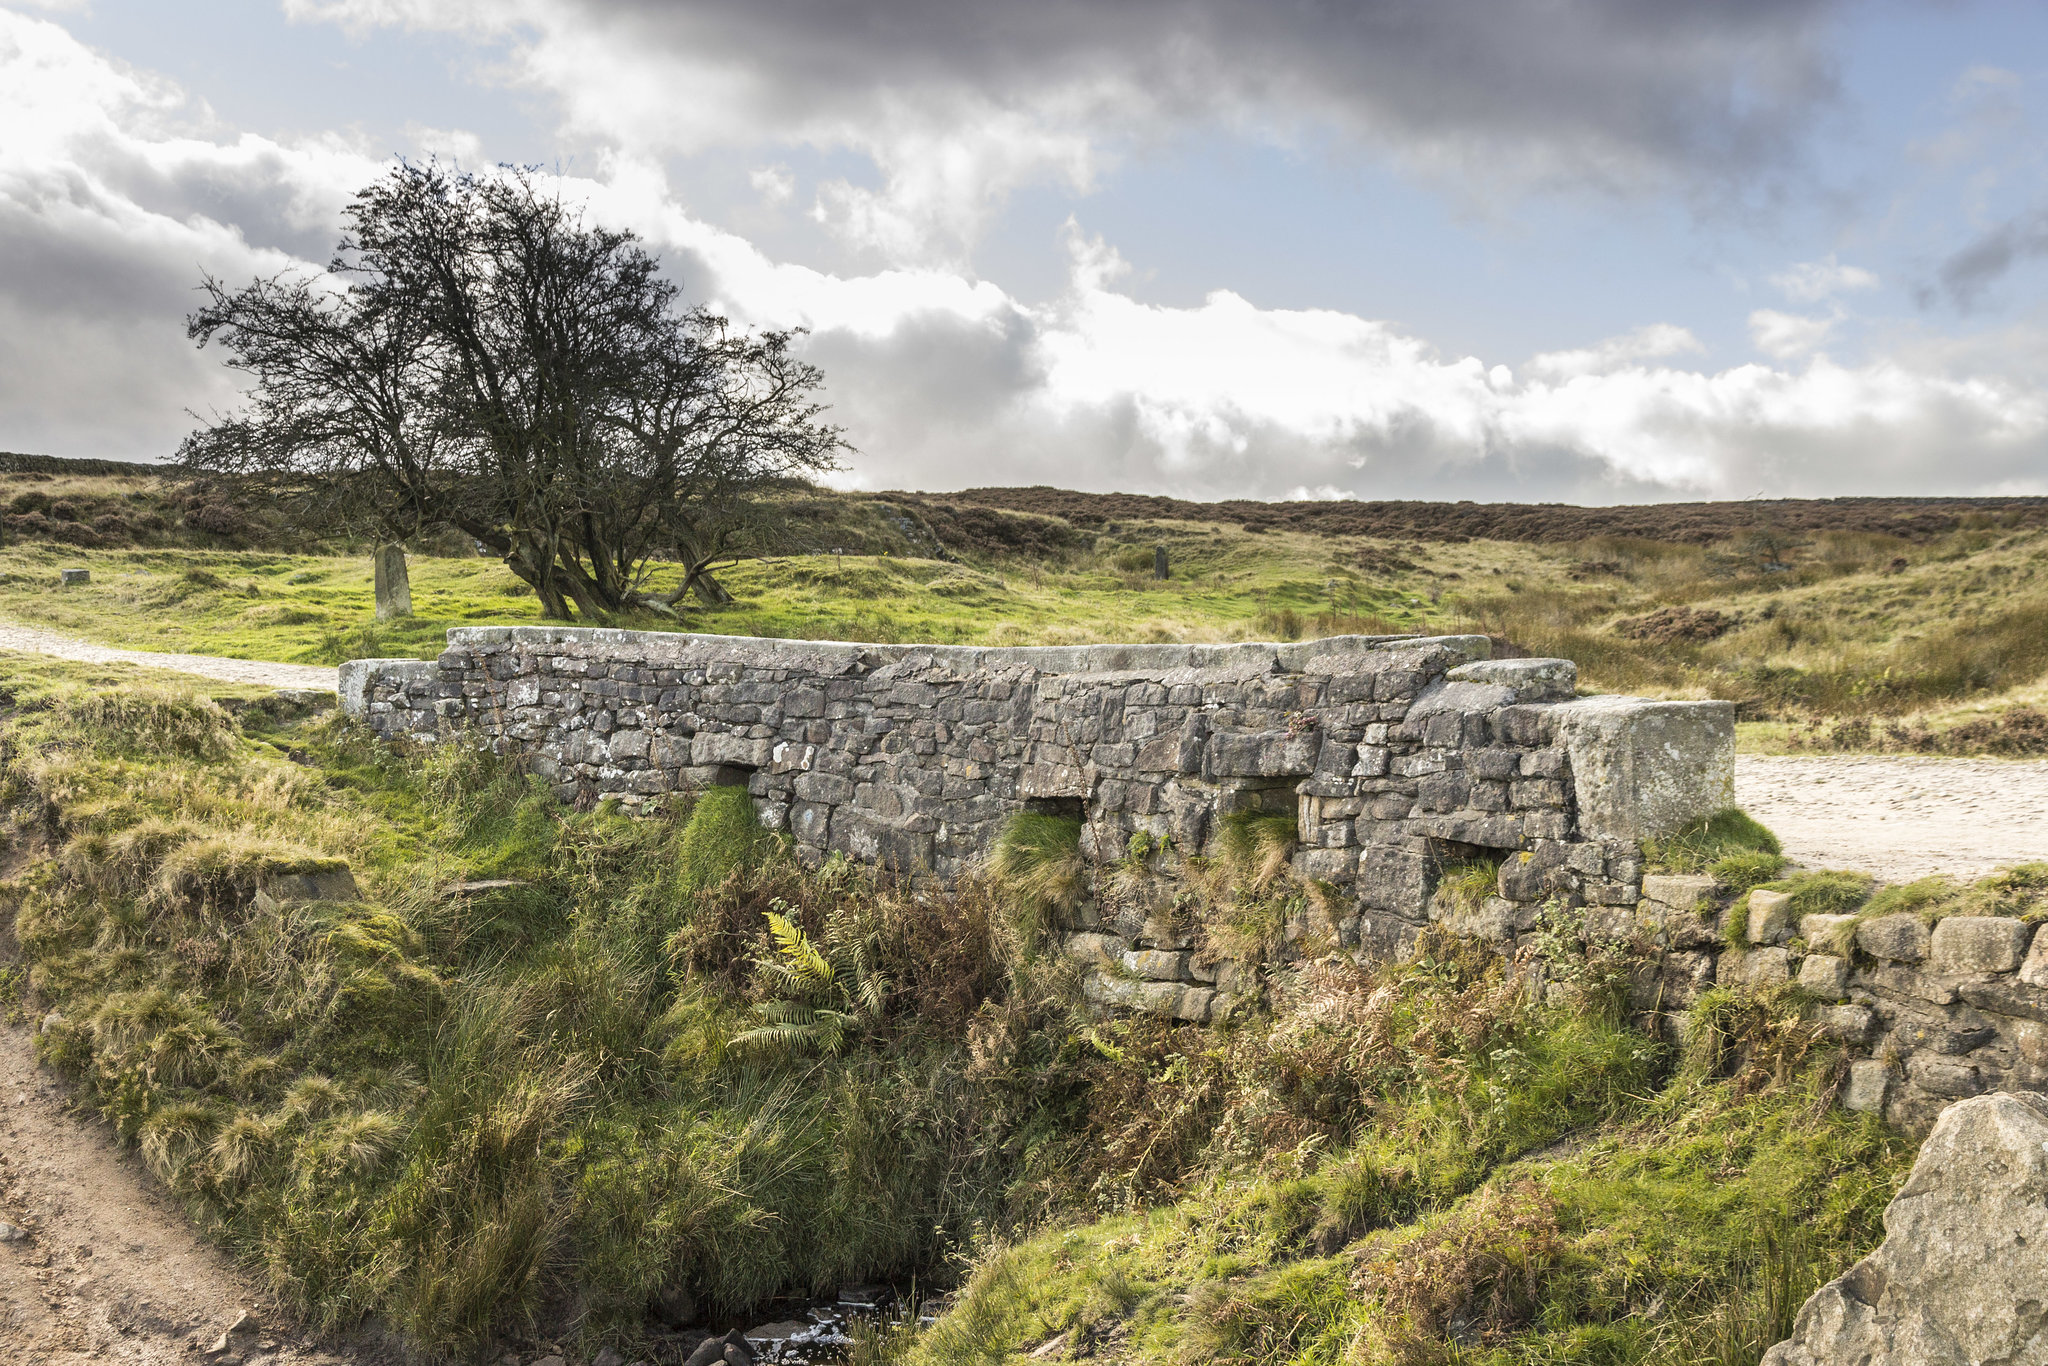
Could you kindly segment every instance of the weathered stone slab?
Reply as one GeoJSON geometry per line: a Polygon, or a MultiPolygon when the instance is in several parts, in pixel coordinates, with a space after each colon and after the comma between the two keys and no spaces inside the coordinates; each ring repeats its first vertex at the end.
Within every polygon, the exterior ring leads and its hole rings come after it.
{"type": "Polygon", "coordinates": [[[1943,919],[1933,928],[1929,969],[1938,973],[1967,974],[2007,972],[2022,966],[2034,928],[2012,918],[1960,916],[1943,919]]]}
{"type": "Polygon", "coordinates": [[[1572,698],[1577,680],[1577,665],[1568,659],[1523,658],[1508,660],[1482,660],[1452,668],[1446,675],[1447,680],[1500,687],[1509,690],[1513,702],[1555,701],[1572,698]]]}
{"type": "Polygon", "coordinates": [[[1793,937],[1794,916],[1790,894],[1760,889],[1751,890],[1747,896],[1746,929],[1748,941],[1753,944],[1766,945],[1781,944],[1793,937]]]}
{"type": "Polygon", "coordinates": [[[1703,874],[1649,874],[1642,878],[1642,896],[1644,900],[1677,910],[1691,911],[1712,898],[1718,884],[1713,877],[1703,874]]]}
{"type": "Polygon", "coordinates": [[[1847,959],[1829,954],[1809,954],[1802,962],[1798,979],[1801,988],[1821,997],[1838,999],[1846,994],[1851,975],[1851,965],[1847,959]]]}
{"type": "Polygon", "coordinates": [[[1895,962],[1918,962],[1926,959],[1931,943],[1930,932],[1922,920],[1913,913],[1900,913],[1872,918],[1861,923],[1856,930],[1856,945],[1872,957],[1895,962]]]}
{"type": "Polygon", "coordinates": [[[1671,702],[1605,696],[1560,703],[1555,708],[1558,741],[1569,756],[1578,805],[1579,832],[1583,838],[1640,840],[1667,834],[1734,804],[1734,708],[1726,702],[1671,702]]]}

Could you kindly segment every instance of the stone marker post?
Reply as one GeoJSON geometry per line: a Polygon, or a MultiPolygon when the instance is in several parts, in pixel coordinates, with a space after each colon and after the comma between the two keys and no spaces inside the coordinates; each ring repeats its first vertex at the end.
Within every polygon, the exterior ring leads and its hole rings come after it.
{"type": "Polygon", "coordinates": [[[84,568],[65,568],[60,570],[60,584],[65,587],[83,585],[89,583],[90,579],[89,570],[84,568]]]}
{"type": "Polygon", "coordinates": [[[1154,575],[1156,580],[1165,580],[1169,577],[1168,560],[1168,554],[1164,545],[1155,546],[1154,567],[1154,575]]]}
{"type": "Polygon", "coordinates": [[[412,616],[413,610],[410,595],[408,570],[404,549],[399,543],[378,545],[373,553],[375,608],[375,618],[380,621],[412,616]]]}

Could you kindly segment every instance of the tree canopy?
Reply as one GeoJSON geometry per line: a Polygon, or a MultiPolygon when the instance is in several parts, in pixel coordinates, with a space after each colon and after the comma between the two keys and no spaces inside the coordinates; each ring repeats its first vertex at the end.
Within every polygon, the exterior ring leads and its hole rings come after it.
{"type": "Polygon", "coordinates": [[[439,166],[402,163],[358,194],[346,212],[346,231],[325,276],[283,275],[233,289],[209,276],[188,332],[200,346],[217,341],[254,381],[245,410],[192,432],[179,451],[187,468],[287,502],[307,527],[402,540],[434,527],[453,526],[496,554],[536,592],[548,617],[593,616],[636,605],[672,610],[685,591],[706,588],[713,563],[770,546],[775,524],[755,504],[764,489],[834,468],[845,441],[815,398],[823,375],[792,352],[795,331],[743,331],[701,307],[681,307],[678,290],[632,233],[593,226],[527,169],[456,175],[439,166]],[[679,580],[656,592],[649,573],[662,560],[680,565],[679,580]]]}

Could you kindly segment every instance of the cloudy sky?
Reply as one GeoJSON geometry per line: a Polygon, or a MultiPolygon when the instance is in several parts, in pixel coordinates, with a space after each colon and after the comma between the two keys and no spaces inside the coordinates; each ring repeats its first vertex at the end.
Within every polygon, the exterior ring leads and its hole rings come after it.
{"type": "Polygon", "coordinates": [[[772,0],[0,0],[0,449],[162,460],[200,413],[234,406],[232,378],[182,333],[202,273],[241,279],[325,261],[347,197],[398,156],[545,165],[600,218],[644,236],[692,297],[755,326],[803,326],[856,451],[843,480],[874,488],[1038,483],[1212,497],[1428,497],[1581,501],[1870,493],[2048,492],[2048,6],[2020,0],[1713,0],[772,0]]]}

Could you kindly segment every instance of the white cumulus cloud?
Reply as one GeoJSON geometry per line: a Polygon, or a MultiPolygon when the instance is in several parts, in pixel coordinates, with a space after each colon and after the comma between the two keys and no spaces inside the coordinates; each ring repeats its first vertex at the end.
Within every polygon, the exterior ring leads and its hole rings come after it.
{"type": "Polygon", "coordinates": [[[1770,277],[1771,283],[1790,299],[1805,303],[1825,301],[1844,293],[1876,288],[1880,283],[1879,277],[1867,269],[1839,262],[1833,253],[1818,261],[1798,263],[1770,277]]]}
{"type": "Polygon", "coordinates": [[[1794,314],[1770,309],[1758,309],[1749,314],[1748,323],[1753,343],[1764,353],[1779,359],[1790,359],[1805,355],[1819,348],[1840,319],[1840,315],[1818,316],[1794,314]]]}

